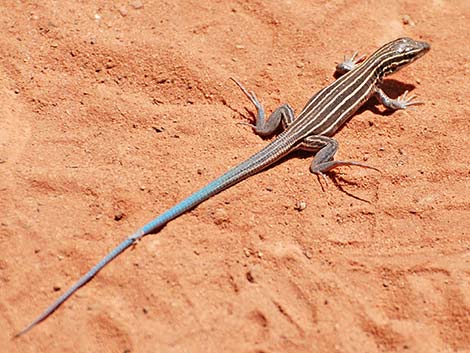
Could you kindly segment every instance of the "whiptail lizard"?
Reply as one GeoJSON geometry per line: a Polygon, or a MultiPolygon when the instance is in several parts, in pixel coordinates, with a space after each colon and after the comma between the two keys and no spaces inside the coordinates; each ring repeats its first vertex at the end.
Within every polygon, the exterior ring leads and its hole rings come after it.
{"type": "Polygon", "coordinates": [[[160,229],[166,224],[209,198],[269,166],[292,151],[301,149],[316,153],[310,168],[311,172],[319,175],[341,166],[357,166],[375,169],[364,164],[350,161],[337,161],[333,159],[338,147],[337,141],[330,137],[374,94],[384,106],[392,110],[403,109],[416,103],[413,96],[407,97],[407,91],[397,99],[390,99],[380,88],[383,77],[393,73],[425,54],[430,48],[429,44],[408,38],[401,38],[385,44],[368,58],[356,58],[356,54],[337,67],[338,73],[343,74],[337,80],[321,90],[310,99],[297,118],[290,106],[286,104],[279,107],[265,121],[264,110],[254,93],[248,92],[238,81],[234,80],[256,107],[257,115],[254,131],[261,136],[271,136],[281,127],[284,131],[279,136],[257,153],[163,213],[139,229],[110,252],[33,321],[14,337],[17,337],[27,332],[50,315],[77,290],[94,277],[97,273],[117,256],[141,238],[160,229]]]}

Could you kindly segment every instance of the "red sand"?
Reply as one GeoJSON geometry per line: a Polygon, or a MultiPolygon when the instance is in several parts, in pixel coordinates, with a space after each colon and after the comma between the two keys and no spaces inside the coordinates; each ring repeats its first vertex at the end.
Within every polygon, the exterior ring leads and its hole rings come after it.
{"type": "Polygon", "coordinates": [[[3,352],[436,352],[470,352],[470,123],[470,44],[470,1],[336,1],[313,4],[307,0],[277,1],[176,1],[57,1],[13,1],[1,6],[0,69],[0,301],[1,315],[0,346],[3,352]],[[205,202],[123,254],[44,322],[21,339],[10,339],[92,265],[135,229],[267,144],[239,122],[250,121],[253,107],[228,77],[234,76],[254,90],[269,112],[286,101],[298,112],[312,94],[331,81],[335,63],[356,49],[365,54],[402,35],[431,42],[432,51],[387,81],[384,89],[394,97],[409,89],[427,104],[412,110],[386,114],[372,101],[335,136],[340,143],[339,159],[365,160],[383,173],[348,167],[324,190],[308,169],[311,159],[299,154],[205,202]],[[303,211],[295,210],[299,201],[307,204],[303,211]]]}

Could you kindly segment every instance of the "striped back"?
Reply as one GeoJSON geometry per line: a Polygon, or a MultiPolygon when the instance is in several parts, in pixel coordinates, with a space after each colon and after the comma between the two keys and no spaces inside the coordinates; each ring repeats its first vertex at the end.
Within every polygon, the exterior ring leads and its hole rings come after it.
{"type": "Polygon", "coordinates": [[[328,86],[322,89],[309,100],[289,129],[289,138],[296,141],[311,135],[320,135],[331,136],[346,122],[369,97],[375,93],[376,84],[385,76],[395,72],[425,54],[429,49],[429,45],[424,42],[415,41],[410,38],[400,38],[384,45],[353,70],[345,74],[328,86]]]}

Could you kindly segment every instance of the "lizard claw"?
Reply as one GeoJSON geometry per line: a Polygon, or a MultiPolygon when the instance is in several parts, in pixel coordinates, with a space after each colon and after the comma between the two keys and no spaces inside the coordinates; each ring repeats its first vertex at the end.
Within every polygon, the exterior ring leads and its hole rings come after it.
{"type": "Polygon", "coordinates": [[[416,95],[414,95],[408,96],[409,91],[407,89],[404,93],[395,100],[395,104],[398,110],[399,109],[406,109],[414,105],[423,105],[424,103],[419,101],[415,101],[416,95]]]}
{"type": "Polygon", "coordinates": [[[325,174],[321,172],[316,172],[318,173],[315,173],[318,179],[318,181],[321,187],[323,192],[327,191],[321,182],[321,177],[324,181],[327,189],[329,185],[328,182],[328,180],[325,174]]]}
{"type": "Polygon", "coordinates": [[[344,61],[336,66],[336,72],[339,74],[343,74],[348,72],[352,70],[360,63],[365,59],[365,55],[362,55],[358,56],[358,51],[355,51],[351,57],[344,56],[344,61]]]}
{"type": "Polygon", "coordinates": [[[253,91],[248,91],[239,81],[232,77],[230,79],[236,83],[237,85],[250,100],[255,106],[258,110],[261,106],[261,104],[253,91]]]}
{"type": "Polygon", "coordinates": [[[245,121],[241,121],[241,122],[236,123],[240,125],[245,125],[250,127],[254,129],[256,129],[256,126],[253,124],[245,121]]]}

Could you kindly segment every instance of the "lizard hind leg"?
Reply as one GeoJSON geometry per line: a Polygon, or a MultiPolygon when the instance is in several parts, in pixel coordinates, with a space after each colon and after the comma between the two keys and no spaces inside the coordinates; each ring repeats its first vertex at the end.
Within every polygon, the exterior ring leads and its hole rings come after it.
{"type": "Polygon", "coordinates": [[[317,152],[311,164],[310,169],[311,172],[326,179],[325,173],[342,166],[354,166],[376,170],[380,172],[380,170],[374,167],[361,163],[353,161],[342,161],[334,160],[334,156],[338,149],[338,142],[334,139],[329,137],[316,135],[312,135],[305,138],[300,146],[300,149],[315,152],[317,152]]]}
{"type": "Polygon", "coordinates": [[[239,87],[248,98],[254,105],[257,111],[256,116],[256,125],[249,124],[254,129],[255,133],[263,137],[267,137],[273,135],[281,126],[284,131],[295,119],[294,110],[287,104],[282,105],[275,110],[266,120],[265,117],[265,113],[263,107],[254,93],[247,90],[240,82],[233,78],[231,78],[239,87]]]}

